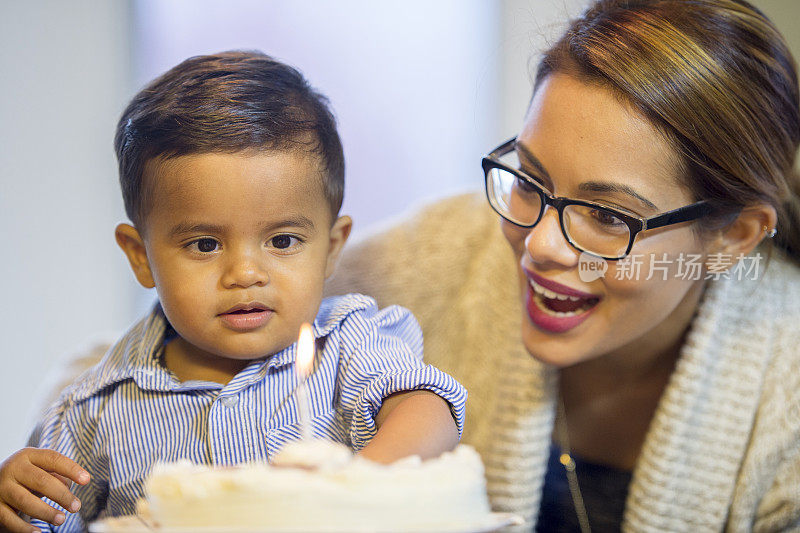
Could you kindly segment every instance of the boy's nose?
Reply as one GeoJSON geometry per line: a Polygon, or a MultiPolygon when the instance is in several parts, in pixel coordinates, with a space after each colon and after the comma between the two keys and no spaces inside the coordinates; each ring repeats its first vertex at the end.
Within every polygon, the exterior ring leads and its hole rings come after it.
{"type": "Polygon", "coordinates": [[[258,259],[251,254],[246,254],[233,258],[230,262],[222,278],[221,282],[225,288],[248,288],[254,286],[264,286],[269,283],[269,276],[266,268],[258,259]]]}

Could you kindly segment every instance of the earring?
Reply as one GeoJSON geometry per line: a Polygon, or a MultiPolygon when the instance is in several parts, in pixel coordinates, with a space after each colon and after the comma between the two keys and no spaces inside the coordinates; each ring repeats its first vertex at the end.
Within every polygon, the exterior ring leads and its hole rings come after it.
{"type": "Polygon", "coordinates": [[[764,226],[764,228],[765,234],[767,238],[772,238],[776,235],[777,231],[775,227],[770,229],[766,226],[764,226]]]}

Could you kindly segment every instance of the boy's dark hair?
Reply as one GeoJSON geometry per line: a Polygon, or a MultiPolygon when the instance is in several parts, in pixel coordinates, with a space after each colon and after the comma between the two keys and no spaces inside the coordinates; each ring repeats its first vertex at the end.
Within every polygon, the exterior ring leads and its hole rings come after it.
{"type": "Polygon", "coordinates": [[[149,208],[150,184],[145,183],[143,176],[146,163],[155,158],[168,158],[191,154],[248,150],[306,150],[320,157],[323,189],[335,219],[343,199],[344,177],[344,156],[334,117],[324,96],[312,88],[299,71],[257,51],[230,51],[212,55],[191,57],[154,80],[133,98],[118,122],[114,144],[119,166],[119,176],[126,212],[131,221],[140,229],[149,208]]]}

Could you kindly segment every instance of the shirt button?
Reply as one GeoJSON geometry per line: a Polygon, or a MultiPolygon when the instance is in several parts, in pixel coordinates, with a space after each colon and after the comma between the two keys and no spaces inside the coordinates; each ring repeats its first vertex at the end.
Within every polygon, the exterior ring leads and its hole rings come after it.
{"type": "Polygon", "coordinates": [[[239,400],[238,396],[226,396],[219,399],[226,408],[232,408],[236,406],[238,404],[239,400]]]}

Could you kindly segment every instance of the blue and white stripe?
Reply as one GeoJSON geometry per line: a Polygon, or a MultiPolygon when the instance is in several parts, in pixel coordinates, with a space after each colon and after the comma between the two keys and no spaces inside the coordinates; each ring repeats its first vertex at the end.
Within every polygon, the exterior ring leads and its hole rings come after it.
{"type": "MultiPolygon", "coordinates": [[[[268,460],[286,443],[299,437],[298,408],[293,394],[299,382],[293,367],[296,344],[264,359],[254,360],[226,385],[198,381],[180,382],[158,362],[169,327],[159,306],[133,328],[106,355],[101,362],[78,379],[49,410],[33,435],[31,445],[52,448],[70,457],[89,471],[93,479],[87,487],[74,486],[73,491],[82,501],[82,509],[57,528],[37,521],[32,523],[44,531],[80,531],[93,519],[134,513],[136,501],[142,497],[145,480],[155,462],[187,459],[199,464],[226,465],[268,460]]],[[[379,310],[373,298],[354,294],[323,300],[313,328],[320,350],[309,383],[314,435],[335,440],[359,450],[375,435],[375,418],[384,398],[394,392],[419,389],[431,390],[449,402],[460,433],[463,427],[466,390],[450,376],[422,362],[422,333],[414,317],[405,309],[395,306],[379,310]]]]}

